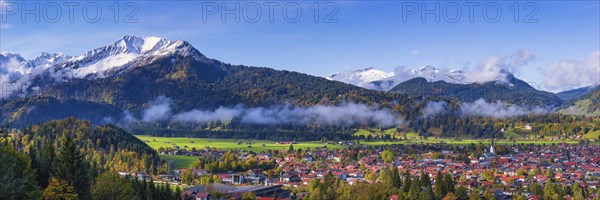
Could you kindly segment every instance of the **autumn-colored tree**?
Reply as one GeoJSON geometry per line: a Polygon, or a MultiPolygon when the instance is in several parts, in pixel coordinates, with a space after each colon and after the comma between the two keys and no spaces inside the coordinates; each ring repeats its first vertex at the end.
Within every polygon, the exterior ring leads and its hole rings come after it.
{"type": "Polygon", "coordinates": [[[51,179],[48,186],[43,192],[43,199],[46,200],[78,200],[79,198],[77,193],[75,192],[73,187],[69,185],[66,181],[57,179],[55,178],[51,178],[51,179]]]}
{"type": "Polygon", "coordinates": [[[441,199],[444,200],[457,200],[457,197],[453,194],[455,193],[449,193],[443,198],[441,199]]]}
{"type": "Polygon", "coordinates": [[[257,199],[256,194],[252,192],[247,192],[249,193],[245,193],[242,197],[242,200],[255,200],[257,199]]]}

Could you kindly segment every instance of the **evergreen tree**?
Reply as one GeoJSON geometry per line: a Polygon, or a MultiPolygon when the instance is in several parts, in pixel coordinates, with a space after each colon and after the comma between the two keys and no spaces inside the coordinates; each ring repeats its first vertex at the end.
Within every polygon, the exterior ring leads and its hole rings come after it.
{"type": "Polygon", "coordinates": [[[420,186],[425,189],[423,189],[423,198],[421,199],[428,200],[434,200],[435,198],[435,196],[432,188],[431,181],[429,175],[424,173],[425,172],[421,172],[421,177],[420,186]]]}
{"type": "Polygon", "coordinates": [[[448,193],[454,193],[455,191],[454,184],[455,186],[454,181],[452,177],[448,172],[444,177],[444,182],[443,186],[446,188],[444,190],[448,193]]]}
{"type": "Polygon", "coordinates": [[[457,199],[461,200],[465,200],[469,199],[469,194],[468,196],[467,188],[462,185],[461,186],[460,185],[456,191],[456,195],[457,199]]]}
{"type": "Polygon", "coordinates": [[[67,133],[63,133],[60,142],[61,146],[58,151],[58,154],[56,159],[54,176],[58,179],[66,181],[68,185],[73,187],[75,191],[81,199],[91,199],[90,190],[90,181],[88,171],[89,167],[84,160],[71,134],[67,133]]]}
{"type": "Polygon", "coordinates": [[[39,184],[44,188],[47,186],[49,181],[51,177],[51,174],[55,157],[55,151],[53,146],[52,143],[47,142],[43,142],[41,150],[40,153],[40,162],[38,170],[38,174],[37,179],[39,184]]]}
{"type": "Polygon", "coordinates": [[[401,184],[401,182],[398,169],[394,167],[391,168],[393,168],[390,174],[391,177],[390,178],[391,184],[389,184],[393,187],[400,188],[401,184]]]}
{"type": "MultiPolygon", "coordinates": [[[[36,149],[34,144],[30,144],[28,148],[28,155],[31,162],[29,167],[37,172],[40,167],[40,163],[38,153],[36,149]]],[[[39,180],[38,177],[39,176],[36,176],[36,180],[39,180]]]]}
{"type": "Polygon", "coordinates": [[[35,171],[30,166],[31,162],[27,156],[13,149],[13,147],[5,143],[0,144],[0,199],[36,199],[41,194],[37,185],[35,171]]]}
{"type": "Polygon", "coordinates": [[[540,184],[536,183],[532,183],[529,190],[530,190],[531,193],[539,197],[542,197],[543,193],[543,190],[540,184]]]}
{"type": "Polygon", "coordinates": [[[121,177],[115,172],[106,172],[99,176],[96,180],[92,189],[92,196],[94,200],[101,200],[124,199],[133,199],[135,192],[130,183],[125,179],[121,177]]]}
{"type": "Polygon", "coordinates": [[[428,174],[425,174],[422,170],[420,177],[421,178],[420,181],[420,186],[428,188],[431,188],[431,182],[430,178],[428,174]]]}
{"type": "Polygon", "coordinates": [[[555,190],[553,185],[549,179],[546,182],[543,192],[543,198],[544,200],[549,199],[547,200],[554,199],[555,196],[559,196],[558,195],[555,190]]]}
{"type": "Polygon", "coordinates": [[[448,188],[444,185],[445,181],[444,181],[442,173],[439,170],[438,172],[435,181],[435,197],[438,199],[442,199],[447,193],[446,188],[448,188]]]}
{"type": "Polygon", "coordinates": [[[408,170],[405,172],[404,179],[402,186],[404,188],[402,188],[404,193],[408,193],[410,189],[412,178],[410,173],[408,170]]]}
{"type": "Polygon", "coordinates": [[[583,190],[580,186],[579,183],[575,182],[576,183],[572,185],[571,189],[571,193],[572,197],[576,200],[581,200],[585,199],[583,192],[583,190]]]}
{"type": "Polygon", "coordinates": [[[410,199],[420,200],[422,195],[421,187],[419,183],[421,181],[418,181],[418,177],[415,177],[415,180],[412,180],[407,195],[409,198],[410,199]]]}

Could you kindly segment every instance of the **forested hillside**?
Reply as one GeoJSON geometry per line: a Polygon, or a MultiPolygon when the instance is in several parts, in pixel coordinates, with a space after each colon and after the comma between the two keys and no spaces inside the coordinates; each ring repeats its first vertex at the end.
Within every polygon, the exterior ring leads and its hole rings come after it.
{"type": "Polygon", "coordinates": [[[482,98],[489,102],[501,101],[512,104],[532,106],[549,106],[554,107],[562,105],[563,101],[551,93],[537,90],[524,81],[518,79],[511,75],[509,78],[510,83],[500,83],[492,82],[482,83],[460,84],[448,83],[443,81],[429,82],[424,78],[415,78],[399,84],[389,91],[393,92],[405,94],[413,96],[438,97],[453,99],[463,102],[473,102],[482,98]]]}
{"type": "Polygon", "coordinates": [[[0,185],[0,199],[55,199],[110,199],[116,197],[127,199],[178,199],[180,194],[163,185],[155,185],[151,182],[141,181],[136,178],[121,177],[117,172],[134,172],[135,174],[156,173],[161,162],[157,153],[141,141],[120,129],[112,126],[92,126],[89,121],[83,121],[70,118],[63,120],[52,121],[22,129],[9,131],[3,128],[0,143],[0,170],[0,180],[4,183],[0,185]]]}

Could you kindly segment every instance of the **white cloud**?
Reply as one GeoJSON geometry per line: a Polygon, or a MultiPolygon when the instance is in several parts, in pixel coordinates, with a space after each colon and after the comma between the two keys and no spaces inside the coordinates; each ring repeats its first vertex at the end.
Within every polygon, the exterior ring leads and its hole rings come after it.
{"type": "Polygon", "coordinates": [[[232,108],[220,107],[213,111],[204,111],[195,109],[191,111],[185,112],[180,113],[173,116],[172,121],[177,122],[185,122],[202,123],[214,121],[228,121],[240,115],[241,115],[242,111],[240,107],[232,108]]]}
{"type": "Polygon", "coordinates": [[[600,84],[600,51],[595,51],[590,54],[586,60],[582,60],[566,59],[555,62],[549,65],[544,72],[544,87],[550,90],[555,90],[557,91],[592,85],[600,84]]]}
{"type": "Polygon", "coordinates": [[[412,55],[417,55],[421,53],[419,50],[414,50],[409,53],[412,55]]]}
{"type": "Polygon", "coordinates": [[[171,99],[164,96],[159,96],[154,100],[149,102],[150,106],[149,108],[143,111],[143,115],[142,120],[146,122],[153,122],[165,120],[169,119],[171,115],[171,105],[172,103],[171,99]]]}
{"type": "Polygon", "coordinates": [[[479,99],[474,102],[470,103],[461,103],[461,111],[463,115],[485,116],[489,117],[500,118],[507,118],[525,115],[532,114],[541,114],[549,112],[550,110],[540,107],[527,107],[508,104],[499,101],[495,103],[488,103],[483,99],[479,99]]]}
{"type": "Polygon", "coordinates": [[[503,58],[496,56],[491,56],[482,60],[480,64],[473,70],[466,73],[466,82],[473,82],[482,83],[496,80],[500,80],[501,82],[506,80],[506,71],[507,67],[505,66],[505,62],[503,58]]]}
{"type": "MultiPolygon", "coordinates": [[[[381,109],[374,106],[370,106],[362,104],[347,103],[336,106],[317,105],[308,107],[299,107],[287,105],[280,105],[268,107],[245,108],[241,106],[237,106],[229,108],[225,107],[220,107],[214,110],[196,110],[186,111],[173,115],[171,110],[172,102],[169,97],[160,96],[149,102],[149,107],[142,111],[142,122],[151,122],[168,121],[176,123],[202,123],[218,121],[227,121],[237,118],[241,119],[241,123],[266,125],[269,124],[285,124],[302,125],[315,124],[337,126],[345,127],[349,126],[365,124],[373,124],[385,127],[399,126],[402,122],[401,118],[388,109],[381,109]]],[[[128,110],[123,113],[122,122],[128,123],[140,121],[133,116],[128,110]]]]}
{"type": "Polygon", "coordinates": [[[508,82],[507,78],[509,74],[518,74],[519,68],[526,65],[535,58],[535,55],[530,51],[526,49],[521,49],[508,56],[490,56],[484,59],[472,70],[467,72],[465,82],[483,83],[493,81],[498,81],[506,83],[508,82]]]}
{"type": "Polygon", "coordinates": [[[440,102],[435,101],[431,101],[430,103],[429,101],[423,110],[423,115],[426,117],[432,116],[446,112],[446,110],[447,102],[443,101],[438,101],[440,102]]]}
{"type": "Polygon", "coordinates": [[[309,124],[316,124],[340,126],[349,126],[363,124],[376,124],[384,127],[388,127],[400,125],[403,122],[389,110],[385,109],[380,109],[362,104],[349,103],[336,106],[317,105],[309,107],[301,107],[279,106],[268,108],[253,108],[247,109],[242,117],[242,122],[252,124],[298,124],[302,125],[309,124]]]}

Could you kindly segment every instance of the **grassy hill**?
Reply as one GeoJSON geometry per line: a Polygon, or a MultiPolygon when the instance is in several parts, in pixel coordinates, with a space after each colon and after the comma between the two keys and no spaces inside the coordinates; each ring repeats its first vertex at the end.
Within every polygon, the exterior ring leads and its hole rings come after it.
{"type": "Polygon", "coordinates": [[[570,106],[568,106],[558,111],[558,112],[568,114],[577,115],[596,116],[600,116],[600,87],[598,87],[590,93],[581,97],[577,100],[573,101],[570,106]]]}

